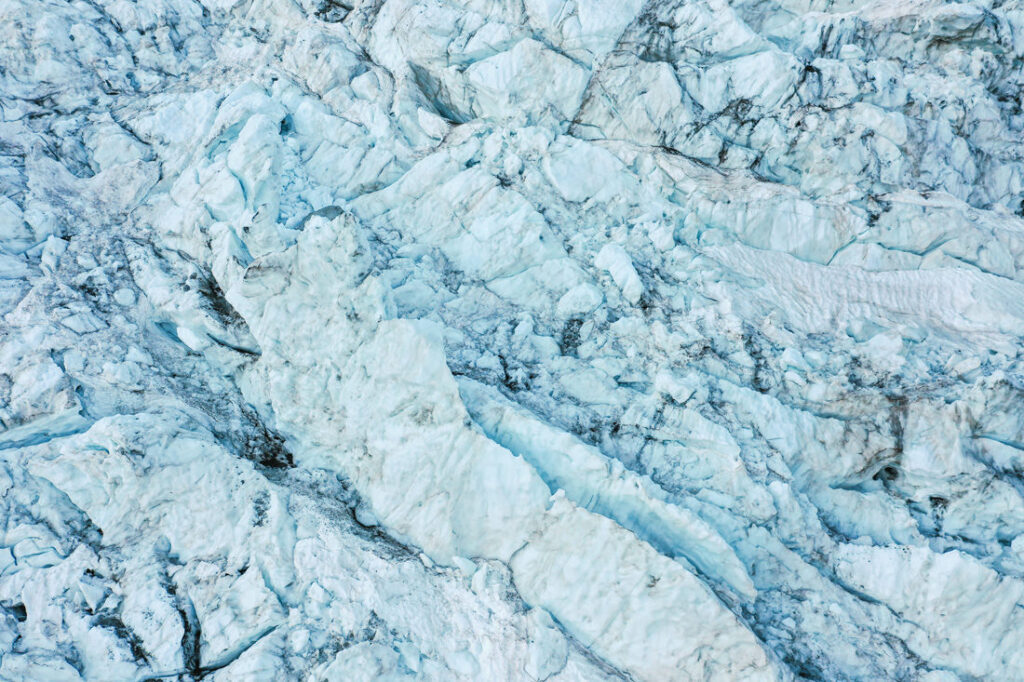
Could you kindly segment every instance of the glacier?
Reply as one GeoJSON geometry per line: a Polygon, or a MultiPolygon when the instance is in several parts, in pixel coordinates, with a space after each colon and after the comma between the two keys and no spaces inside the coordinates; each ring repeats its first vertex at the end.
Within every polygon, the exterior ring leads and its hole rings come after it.
{"type": "Polygon", "coordinates": [[[0,0],[0,680],[641,680],[1024,680],[1024,4],[1019,0],[522,0],[0,0]]]}

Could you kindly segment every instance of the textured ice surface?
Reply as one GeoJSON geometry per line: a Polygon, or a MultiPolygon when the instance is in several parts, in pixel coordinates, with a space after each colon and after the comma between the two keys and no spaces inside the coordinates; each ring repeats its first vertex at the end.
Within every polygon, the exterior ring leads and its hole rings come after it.
{"type": "Polygon", "coordinates": [[[1020,1],[833,0],[0,0],[0,680],[557,680],[1024,679],[1024,22],[1020,1]]]}

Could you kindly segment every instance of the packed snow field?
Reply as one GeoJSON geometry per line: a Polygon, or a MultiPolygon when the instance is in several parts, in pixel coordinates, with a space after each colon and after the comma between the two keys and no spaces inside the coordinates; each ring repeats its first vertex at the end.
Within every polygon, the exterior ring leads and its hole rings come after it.
{"type": "Polygon", "coordinates": [[[1024,4],[1019,0],[645,0],[0,0],[0,680],[926,680],[1024,680],[1024,4]]]}

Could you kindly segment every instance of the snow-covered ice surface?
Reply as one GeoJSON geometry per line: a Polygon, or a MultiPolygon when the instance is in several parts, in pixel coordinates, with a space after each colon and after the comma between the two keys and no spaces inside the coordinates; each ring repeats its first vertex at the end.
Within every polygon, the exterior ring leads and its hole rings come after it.
{"type": "Polygon", "coordinates": [[[1019,0],[522,0],[0,0],[0,680],[24,680],[882,680],[1024,680],[1024,4],[1019,0]]]}

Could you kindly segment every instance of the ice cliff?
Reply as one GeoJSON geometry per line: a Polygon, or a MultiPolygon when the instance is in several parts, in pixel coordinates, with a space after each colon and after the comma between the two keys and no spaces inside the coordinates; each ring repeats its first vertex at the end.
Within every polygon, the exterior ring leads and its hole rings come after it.
{"type": "Polygon", "coordinates": [[[1024,5],[1020,0],[522,0],[0,0],[0,680],[795,680],[1024,680],[1024,5]]]}

